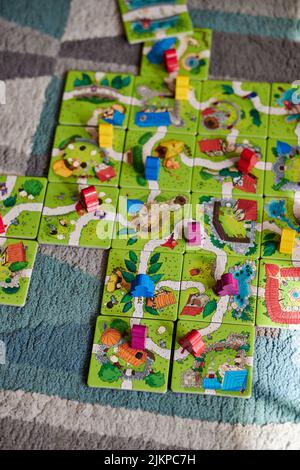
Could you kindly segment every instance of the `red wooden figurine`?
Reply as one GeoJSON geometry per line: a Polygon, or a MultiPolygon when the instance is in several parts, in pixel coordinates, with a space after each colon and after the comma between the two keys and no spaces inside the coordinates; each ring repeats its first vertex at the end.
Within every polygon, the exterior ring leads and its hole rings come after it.
{"type": "Polygon", "coordinates": [[[176,49],[169,49],[164,52],[164,56],[165,66],[168,73],[170,73],[175,72],[179,70],[179,66],[176,49]]]}
{"type": "Polygon", "coordinates": [[[77,212],[79,212],[83,209],[84,209],[88,212],[92,212],[96,210],[98,208],[99,204],[98,195],[95,186],[90,186],[81,190],[80,197],[80,201],[77,203],[76,208],[77,212]]]}
{"type": "Polygon", "coordinates": [[[205,344],[202,339],[202,336],[198,330],[193,329],[182,338],[179,341],[179,343],[182,348],[183,353],[185,349],[186,350],[191,354],[196,357],[198,357],[204,352],[206,348],[205,344]]]}
{"type": "Polygon", "coordinates": [[[259,160],[258,156],[257,155],[253,150],[246,148],[240,153],[240,158],[237,165],[238,169],[241,173],[245,173],[248,174],[255,165],[259,160]]]}

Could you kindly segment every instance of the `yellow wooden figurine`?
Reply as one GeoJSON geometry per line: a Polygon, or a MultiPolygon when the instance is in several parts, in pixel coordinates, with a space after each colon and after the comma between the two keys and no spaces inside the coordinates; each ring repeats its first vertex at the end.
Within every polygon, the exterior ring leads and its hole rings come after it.
{"type": "Polygon", "coordinates": [[[296,233],[296,231],[288,228],[283,228],[282,231],[280,245],[279,252],[285,254],[292,254],[293,249],[295,241],[296,233]]]}
{"type": "Polygon", "coordinates": [[[185,76],[182,76],[178,75],[176,79],[175,95],[175,99],[178,100],[188,100],[189,90],[189,77],[185,76]]]}
{"type": "Polygon", "coordinates": [[[108,148],[112,147],[113,139],[113,125],[108,123],[100,123],[99,126],[99,146],[103,148],[108,148]]]}

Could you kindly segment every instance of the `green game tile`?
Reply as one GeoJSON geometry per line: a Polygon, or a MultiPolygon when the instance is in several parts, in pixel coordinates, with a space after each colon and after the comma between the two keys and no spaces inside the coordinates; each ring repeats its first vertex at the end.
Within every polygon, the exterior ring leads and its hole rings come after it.
{"type": "Polygon", "coordinates": [[[190,80],[190,88],[188,100],[175,100],[175,81],[172,79],[167,82],[160,78],[145,76],[141,77],[136,77],[133,89],[133,97],[128,128],[131,130],[141,130],[155,132],[160,132],[171,131],[177,134],[196,134],[198,122],[200,89],[202,85],[200,81],[190,80]]]}
{"type": "Polygon", "coordinates": [[[131,246],[135,249],[140,250],[170,253],[183,253],[185,250],[185,221],[190,217],[190,194],[179,189],[177,192],[173,191],[161,191],[154,189],[150,190],[130,188],[122,188],[119,195],[118,216],[116,221],[112,247],[126,249],[131,246]]]}
{"type": "Polygon", "coordinates": [[[264,259],[260,261],[258,298],[257,305],[256,325],[269,328],[275,328],[300,329],[300,268],[289,261],[280,261],[272,259],[264,259]]]}
{"type": "Polygon", "coordinates": [[[167,190],[174,191],[175,188],[179,188],[183,191],[190,192],[193,167],[193,155],[195,140],[194,136],[186,134],[177,135],[176,133],[158,133],[150,132],[146,131],[128,131],[126,137],[126,142],[124,150],[124,159],[122,165],[120,183],[120,188],[134,188],[141,189],[144,187],[151,189],[167,190]],[[150,181],[145,179],[145,165],[147,156],[157,156],[160,160],[160,167],[158,181],[150,181]]]}
{"type": "Polygon", "coordinates": [[[267,153],[265,177],[265,183],[264,194],[268,196],[285,197],[294,197],[295,192],[300,191],[299,169],[300,171],[300,157],[297,139],[290,139],[292,140],[282,139],[284,140],[269,138],[267,146],[267,153]]]}
{"type": "Polygon", "coordinates": [[[135,323],[147,327],[146,347],[144,350],[132,349],[131,344],[131,328],[134,322],[128,318],[99,316],[97,319],[87,384],[91,387],[111,388],[124,390],[143,391],[161,393],[165,393],[167,389],[170,361],[173,327],[172,322],[166,322],[155,320],[142,320],[135,323]]]}
{"type": "Polygon", "coordinates": [[[111,249],[109,255],[105,283],[103,291],[101,313],[107,315],[116,315],[128,317],[160,319],[165,320],[176,320],[179,300],[180,287],[182,264],[183,258],[181,254],[171,254],[167,253],[138,251],[135,248],[131,247],[126,250],[111,249]],[[154,296],[150,298],[140,297],[133,297],[131,294],[131,285],[137,274],[147,274],[154,283],[154,296]]]}
{"type": "MultiPolygon", "coordinates": [[[[195,28],[193,33],[181,37],[173,38],[174,42],[168,49],[176,49],[179,66],[178,74],[183,75],[188,75],[191,79],[206,80],[208,75],[210,60],[212,30],[208,29],[195,28]]],[[[163,58],[161,62],[157,63],[157,59],[153,61],[148,55],[152,48],[157,43],[149,42],[145,42],[143,49],[141,67],[141,75],[143,76],[152,75],[158,77],[167,77],[168,75],[163,58]]]]}
{"type": "Polygon", "coordinates": [[[38,246],[37,241],[2,238],[0,240],[1,263],[0,270],[0,304],[3,305],[22,307],[25,305],[30,283],[38,246]]]}
{"type": "Polygon", "coordinates": [[[193,192],[192,197],[192,216],[194,221],[198,223],[200,230],[200,239],[198,245],[194,246],[186,243],[186,251],[192,251],[205,250],[220,255],[232,255],[241,258],[245,257],[254,259],[259,257],[260,253],[261,228],[262,214],[262,198],[257,198],[247,195],[238,198],[234,198],[227,196],[222,198],[215,195],[201,195],[193,192]]]}
{"type": "Polygon", "coordinates": [[[193,26],[187,9],[186,0],[152,0],[148,1],[138,0],[118,0],[120,10],[127,39],[130,44],[138,43],[150,40],[162,39],[167,37],[178,36],[192,32],[193,26]]]}
{"type": "Polygon", "coordinates": [[[219,135],[213,136],[209,135],[203,136],[198,135],[196,138],[194,165],[192,183],[192,191],[204,194],[213,193],[218,195],[227,194],[242,197],[248,194],[259,195],[263,194],[264,173],[266,148],[266,140],[261,138],[253,137],[243,137],[239,135],[237,138],[228,136],[227,137],[219,135]],[[241,153],[245,149],[252,149],[260,159],[251,170],[249,175],[239,172],[237,166],[241,153]]]}
{"type": "MultiPolygon", "coordinates": [[[[83,210],[81,215],[77,212],[75,207],[80,198],[80,192],[81,186],[75,184],[61,183],[49,183],[46,196],[38,238],[39,243],[43,244],[47,244],[96,248],[110,249],[118,198],[118,188],[113,188],[96,186],[99,202],[99,206],[94,212],[88,212],[83,210]]],[[[83,184],[82,188],[87,186],[83,184]]]]}
{"type": "Polygon", "coordinates": [[[279,259],[288,261],[293,260],[300,260],[300,233],[299,222],[300,214],[299,193],[295,193],[293,197],[282,198],[269,197],[265,197],[264,202],[262,236],[262,242],[261,257],[266,258],[279,259]],[[296,231],[296,237],[294,247],[291,254],[287,254],[279,252],[282,229],[290,229],[296,231]]]}
{"type": "Polygon", "coordinates": [[[257,262],[253,260],[240,259],[236,257],[229,257],[199,250],[197,253],[186,253],[184,257],[178,317],[183,320],[240,324],[254,324],[255,320],[257,279],[257,262]],[[215,293],[215,289],[216,283],[224,273],[232,273],[235,278],[238,282],[238,293],[233,296],[220,296],[215,293]]]}
{"type": "Polygon", "coordinates": [[[0,175],[0,213],[4,226],[0,237],[4,237],[26,239],[35,239],[37,235],[43,206],[47,183],[45,178],[21,176],[9,175],[0,175]]]}
{"type": "Polygon", "coordinates": [[[113,146],[110,148],[100,148],[98,141],[98,130],[93,127],[65,126],[59,125],[56,129],[48,175],[49,181],[54,182],[81,183],[88,183],[92,185],[110,186],[117,187],[119,180],[125,137],[125,131],[121,129],[114,129],[113,140],[113,146]]]}
{"type": "Polygon", "coordinates": [[[247,398],[251,397],[252,384],[254,341],[255,334],[253,326],[203,322],[185,321],[179,321],[177,325],[176,337],[172,371],[172,377],[171,388],[173,392],[191,393],[220,396],[247,398]],[[201,335],[206,349],[197,358],[180,347],[179,341],[193,329],[197,330],[201,335]]]}
{"type": "Polygon", "coordinates": [[[228,81],[209,80],[203,83],[201,98],[201,111],[199,119],[198,133],[203,134],[239,135],[239,133],[245,136],[258,137],[266,137],[268,129],[269,111],[270,85],[267,83],[228,81]]]}
{"type": "Polygon", "coordinates": [[[129,74],[123,74],[74,70],[68,72],[60,110],[59,121],[60,124],[88,126],[97,126],[102,122],[108,122],[118,127],[127,128],[128,119],[132,92],[133,76],[129,74]]]}
{"type": "Polygon", "coordinates": [[[260,261],[257,307],[256,321],[256,325],[268,328],[277,328],[300,329],[300,270],[299,266],[294,266],[291,261],[280,261],[271,259],[264,259],[260,261]]]}
{"type": "Polygon", "coordinates": [[[299,105],[293,104],[290,102],[291,94],[294,90],[292,89],[291,84],[285,83],[273,83],[271,91],[270,117],[269,130],[268,135],[271,137],[278,137],[282,139],[291,139],[296,138],[298,139],[300,131],[299,125],[300,117],[299,105]],[[285,100],[288,104],[288,109],[284,104],[285,100]]]}

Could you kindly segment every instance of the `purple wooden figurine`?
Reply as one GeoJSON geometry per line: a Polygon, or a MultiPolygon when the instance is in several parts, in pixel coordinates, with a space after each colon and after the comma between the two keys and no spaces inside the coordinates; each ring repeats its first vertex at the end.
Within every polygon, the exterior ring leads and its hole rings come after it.
{"type": "Polygon", "coordinates": [[[132,349],[143,350],[145,350],[145,345],[147,334],[147,326],[139,325],[133,325],[131,331],[131,345],[132,349]]]}
{"type": "Polygon", "coordinates": [[[199,222],[192,221],[194,222],[188,222],[187,225],[188,234],[187,235],[188,244],[191,246],[199,246],[201,242],[201,237],[200,226],[199,222]]]}
{"type": "Polygon", "coordinates": [[[215,288],[215,292],[220,296],[233,295],[237,295],[238,293],[238,283],[237,279],[235,279],[231,273],[227,273],[222,275],[220,280],[217,281],[215,288]]]}

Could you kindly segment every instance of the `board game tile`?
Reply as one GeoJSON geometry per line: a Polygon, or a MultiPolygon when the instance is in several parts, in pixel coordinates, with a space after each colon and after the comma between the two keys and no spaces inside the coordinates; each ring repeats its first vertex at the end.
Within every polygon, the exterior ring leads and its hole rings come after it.
{"type": "Polygon", "coordinates": [[[65,183],[49,183],[44,205],[38,239],[39,243],[44,244],[48,244],[97,248],[110,248],[118,198],[118,189],[114,188],[95,186],[98,196],[100,206],[91,212],[75,210],[80,197],[80,192],[86,185],[80,185],[65,183]]]}
{"type": "MultiPolygon", "coordinates": [[[[188,75],[191,79],[206,80],[208,77],[210,58],[212,31],[213,30],[201,28],[195,28],[193,33],[174,38],[174,42],[168,48],[176,50],[179,66],[178,75],[188,75]]],[[[152,48],[156,43],[150,42],[146,42],[143,47],[141,67],[141,75],[144,76],[150,75],[162,77],[167,77],[168,73],[165,66],[163,54],[160,61],[160,55],[154,54],[154,57],[147,54],[151,53],[152,48]]]]}
{"type": "Polygon", "coordinates": [[[183,258],[181,254],[170,254],[158,252],[153,253],[149,251],[138,251],[133,246],[125,250],[112,249],[109,253],[105,282],[103,290],[101,313],[107,315],[116,315],[128,317],[160,319],[165,320],[176,320],[179,300],[182,265],[183,258]],[[138,274],[147,274],[152,282],[154,282],[154,297],[132,297],[132,283],[138,274]]]}
{"type": "Polygon", "coordinates": [[[0,304],[10,306],[23,307],[26,301],[38,247],[38,242],[31,240],[25,240],[4,238],[0,238],[1,267],[0,268],[0,304]]]}
{"type": "Polygon", "coordinates": [[[110,148],[103,148],[99,146],[98,137],[98,129],[93,127],[65,126],[59,125],[56,129],[49,169],[48,177],[49,181],[54,182],[87,184],[118,187],[125,137],[125,131],[116,127],[113,131],[113,146],[110,148]]]}
{"type": "Polygon", "coordinates": [[[97,319],[87,383],[90,387],[112,388],[124,390],[143,391],[161,393],[165,393],[167,389],[172,341],[173,323],[165,321],[155,320],[121,318],[116,316],[110,317],[101,315],[97,319]],[[147,327],[147,335],[144,349],[132,349],[131,344],[131,329],[136,323],[147,327]]]}
{"type": "Polygon", "coordinates": [[[288,139],[299,138],[299,129],[300,113],[298,104],[293,104],[291,101],[292,94],[297,90],[287,83],[273,83],[271,89],[270,112],[270,117],[268,135],[273,138],[288,139]]]}
{"type": "Polygon", "coordinates": [[[165,133],[155,133],[147,131],[127,131],[126,140],[124,151],[124,157],[122,165],[120,183],[120,188],[133,188],[142,189],[146,187],[152,189],[174,191],[175,187],[183,191],[189,192],[191,188],[191,183],[193,168],[193,154],[195,141],[195,137],[187,134],[165,133]],[[159,158],[160,164],[159,176],[157,181],[146,179],[145,172],[146,160],[148,156],[154,156],[159,158]]]}
{"type": "Polygon", "coordinates": [[[220,396],[247,398],[251,397],[252,383],[254,340],[255,334],[253,326],[233,324],[186,321],[179,321],[177,325],[175,347],[172,368],[172,377],[171,388],[173,392],[192,393],[220,396]],[[184,352],[178,342],[194,328],[200,333],[205,344],[205,351],[196,358],[186,350],[184,352]]]}
{"type": "Polygon", "coordinates": [[[0,218],[1,224],[0,237],[4,237],[26,239],[35,239],[37,235],[42,211],[47,184],[46,178],[26,176],[6,175],[0,175],[0,218]]]}
{"type": "Polygon", "coordinates": [[[220,255],[201,251],[196,253],[187,253],[184,255],[178,316],[181,320],[227,323],[249,325],[254,324],[255,320],[258,270],[257,261],[253,260],[241,259],[234,257],[220,255]],[[238,282],[238,291],[235,295],[227,296],[220,296],[215,291],[216,283],[224,273],[231,273],[238,282]]]}
{"type": "Polygon", "coordinates": [[[267,145],[267,156],[265,176],[265,181],[264,194],[268,196],[285,197],[294,197],[295,193],[300,191],[299,169],[300,167],[300,148],[298,145],[297,139],[277,139],[269,138],[267,145]]]}
{"type": "Polygon", "coordinates": [[[186,4],[186,0],[133,0],[118,0],[120,10],[124,28],[127,39],[130,44],[134,44],[150,40],[155,40],[175,36],[179,36],[193,31],[193,27],[186,4]]]}
{"type": "Polygon", "coordinates": [[[132,92],[133,78],[132,74],[124,74],[75,70],[68,72],[61,104],[59,119],[59,124],[86,126],[97,126],[101,122],[105,122],[110,123],[117,127],[127,128],[130,105],[132,92]]]}
{"type": "Polygon", "coordinates": [[[200,235],[199,244],[193,246],[186,242],[186,251],[194,251],[203,250],[220,255],[229,255],[236,256],[240,258],[258,258],[260,254],[262,211],[262,198],[246,195],[240,198],[226,197],[219,197],[215,195],[201,195],[193,192],[192,197],[192,217],[199,227],[200,235]]]}
{"type": "Polygon", "coordinates": [[[231,81],[209,80],[203,83],[201,98],[201,110],[199,120],[198,132],[201,134],[209,134],[214,135],[217,133],[223,135],[229,134],[236,136],[240,133],[244,136],[259,137],[266,137],[268,129],[270,89],[270,84],[266,83],[231,81]]]}
{"type": "Polygon", "coordinates": [[[139,190],[134,188],[122,188],[119,195],[118,214],[116,221],[112,245],[113,248],[121,248],[126,249],[129,247],[139,250],[172,253],[184,253],[186,244],[185,237],[185,222],[190,218],[190,194],[179,190],[178,192],[170,191],[160,191],[155,189],[147,190],[143,189],[139,190]]]}
{"type": "Polygon", "coordinates": [[[196,139],[194,155],[195,155],[192,182],[192,191],[204,194],[230,195],[243,197],[248,194],[259,195],[263,194],[264,175],[266,148],[266,140],[262,138],[238,136],[237,138],[233,136],[211,135],[198,135],[196,139]],[[237,164],[244,149],[249,149],[256,153],[259,160],[249,173],[243,173],[238,170],[237,164]]]}
{"type": "Polygon", "coordinates": [[[261,327],[274,328],[300,329],[300,268],[290,261],[269,259],[260,259],[258,297],[257,306],[256,325],[261,327]]]}
{"type": "Polygon", "coordinates": [[[262,242],[261,257],[266,258],[280,259],[288,261],[292,260],[296,261],[300,260],[300,229],[299,225],[300,211],[300,204],[299,195],[295,192],[294,197],[289,197],[285,198],[268,197],[264,197],[263,221],[262,232],[262,242]],[[279,251],[282,231],[284,229],[289,229],[294,230],[296,234],[296,238],[292,252],[289,254],[282,253],[279,251]]]}
{"type": "Polygon", "coordinates": [[[199,100],[202,83],[194,80],[190,80],[189,88],[190,88],[188,100],[175,100],[175,79],[164,80],[158,77],[144,76],[140,76],[135,78],[133,89],[133,96],[128,128],[131,130],[142,130],[154,132],[166,132],[167,130],[179,134],[196,134],[198,121],[199,109],[199,100]]]}

